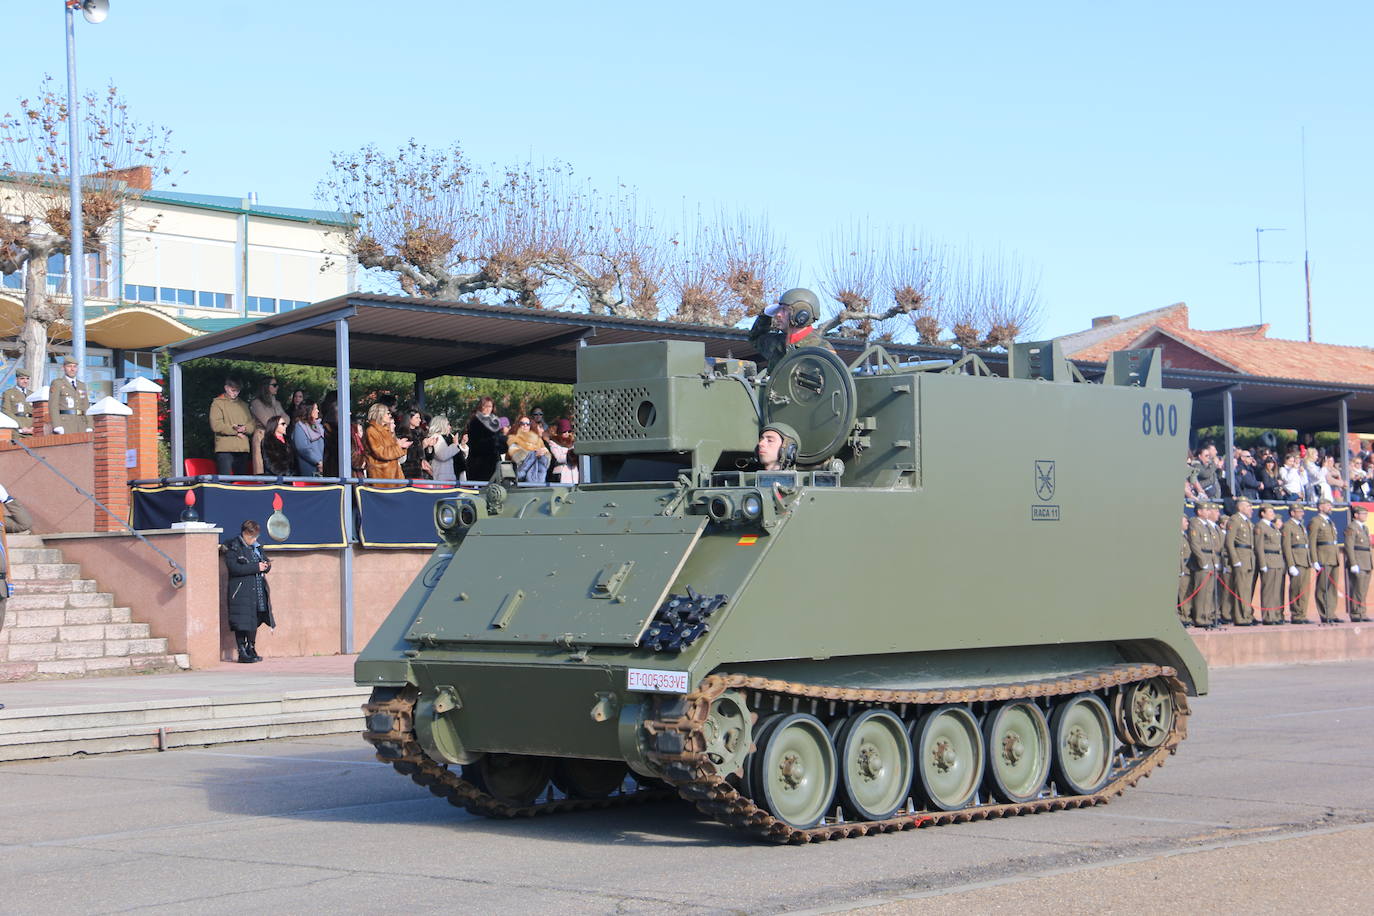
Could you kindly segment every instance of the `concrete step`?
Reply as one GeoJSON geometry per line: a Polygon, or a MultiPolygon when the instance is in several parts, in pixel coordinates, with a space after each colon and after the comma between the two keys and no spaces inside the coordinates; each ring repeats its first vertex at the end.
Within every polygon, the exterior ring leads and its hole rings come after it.
{"type": "Polygon", "coordinates": [[[38,535],[22,535],[10,534],[5,537],[6,544],[9,550],[30,549],[42,549],[45,545],[44,539],[38,535]]]}
{"type": "Polygon", "coordinates": [[[361,733],[364,727],[360,706],[368,696],[369,688],[341,687],[264,696],[184,698],[86,706],[0,710],[0,761],[132,750],[142,750],[314,735],[361,733]]]}
{"type": "MultiPolygon", "coordinates": [[[[0,682],[38,680],[121,674],[163,674],[189,669],[189,658],[184,654],[170,654],[166,652],[165,640],[146,640],[147,644],[162,644],[158,653],[142,653],[119,655],[102,654],[89,657],[57,657],[34,659],[17,659],[0,661],[0,682]]],[[[24,649],[23,645],[3,647],[7,649],[24,649]]],[[[69,654],[81,650],[68,650],[69,654]]]]}
{"type": "Polygon", "coordinates": [[[54,564],[63,562],[63,555],[59,549],[38,547],[34,548],[20,548],[10,544],[9,548],[10,552],[9,557],[11,564],[17,563],[32,564],[54,564]]]}
{"type": "Polygon", "coordinates": [[[33,580],[74,579],[80,576],[80,568],[78,564],[66,563],[12,563],[10,567],[10,579],[15,580],[33,580]]]}
{"type": "Polygon", "coordinates": [[[113,605],[113,597],[111,593],[77,591],[57,592],[31,592],[25,589],[17,589],[15,594],[8,601],[7,610],[14,611],[77,608],[109,607],[113,605]]]}
{"type": "Polygon", "coordinates": [[[55,594],[64,594],[73,592],[88,593],[97,592],[97,584],[95,580],[89,579],[58,579],[54,580],[27,580],[12,583],[14,595],[55,594]]]}

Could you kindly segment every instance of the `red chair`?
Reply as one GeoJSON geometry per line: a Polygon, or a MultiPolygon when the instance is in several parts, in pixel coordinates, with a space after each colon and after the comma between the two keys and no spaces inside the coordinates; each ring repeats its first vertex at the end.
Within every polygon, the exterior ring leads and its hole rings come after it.
{"type": "Polygon", "coordinates": [[[198,458],[184,458],[184,475],[188,477],[203,476],[217,475],[217,466],[214,459],[198,458]]]}

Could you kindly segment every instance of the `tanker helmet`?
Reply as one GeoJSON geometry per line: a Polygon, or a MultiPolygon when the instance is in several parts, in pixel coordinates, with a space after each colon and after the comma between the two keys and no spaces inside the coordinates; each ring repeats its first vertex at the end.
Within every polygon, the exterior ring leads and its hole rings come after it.
{"type": "Polygon", "coordinates": [[[820,310],[819,298],[810,290],[803,288],[794,288],[785,292],[779,297],[778,305],[790,309],[790,325],[795,328],[800,328],[808,326],[813,323],[820,310]]]}
{"type": "Polygon", "coordinates": [[[790,468],[795,465],[799,442],[797,433],[789,424],[778,422],[769,422],[760,430],[760,437],[770,430],[776,432],[782,439],[778,457],[780,467],[784,469],[790,468]]]}

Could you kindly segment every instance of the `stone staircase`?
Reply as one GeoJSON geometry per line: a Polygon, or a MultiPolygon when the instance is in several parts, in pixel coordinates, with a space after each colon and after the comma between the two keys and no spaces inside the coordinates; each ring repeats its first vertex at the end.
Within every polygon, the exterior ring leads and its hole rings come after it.
{"type": "Polygon", "coordinates": [[[148,624],[133,623],[130,608],[114,607],[112,594],[97,591],[96,581],[81,578],[79,565],[65,563],[61,550],[45,546],[41,537],[32,535],[9,535],[6,540],[9,550],[10,572],[13,594],[8,601],[4,626],[0,631],[0,681],[131,673],[167,672],[189,667],[187,657],[169,654],[166,639],[152,638],[148,624]]]}

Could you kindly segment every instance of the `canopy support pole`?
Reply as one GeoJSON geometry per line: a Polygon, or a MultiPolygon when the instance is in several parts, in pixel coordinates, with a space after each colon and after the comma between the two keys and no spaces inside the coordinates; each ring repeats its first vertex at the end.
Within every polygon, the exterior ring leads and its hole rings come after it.
{"type": "Polygon", "coordinates": [[[1344,496],[1347,504],[1351,501],[1349,454],[1349,419],[1347,399],[1343,398],[1338,404],[1339,444],[1340,465],[1342,478],[1346,483],[1344,496]]]}
{"type": "Polygon", "coordinates": [[[184,472],[184,417],[183,378],[180,361],[173,359],[170,364],[171,404],[171,414],[169,420],[171,428],[171,466],[170,471],[172,476],[181,476],[184,472]]]}
{"type": "Polygon", "coordinates": [[[1233,499],[1239,496],[1239,490],[1236,479],[1235,448],[1235,433],[1232,390],[1228,387],[1222,394],[1223,413],[1225,430],[1225,460],[1226,480],[1233,499]]]}
{"type": "MultiPolygon", "coordinates": [[[[346,480],[351,477],[352,411],[350,376],[349,323],[346,316],[335,321],[336,355],[336,381],[338,396],[336,407],[338,463],[340,477],[346,480]]],[[[353,586],[353,492],[349,484],[345,482],[343,490],[343,510],[344,546],[340,555],[340,618],[341,654],[355,653],[353,586]]]]}

